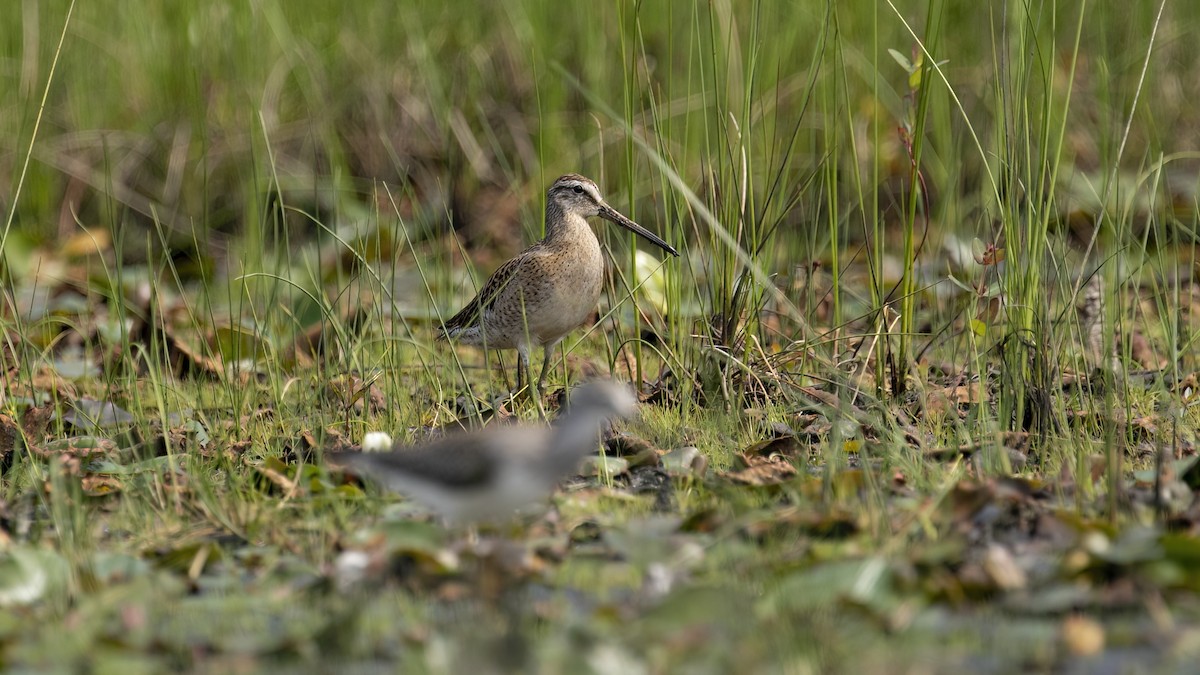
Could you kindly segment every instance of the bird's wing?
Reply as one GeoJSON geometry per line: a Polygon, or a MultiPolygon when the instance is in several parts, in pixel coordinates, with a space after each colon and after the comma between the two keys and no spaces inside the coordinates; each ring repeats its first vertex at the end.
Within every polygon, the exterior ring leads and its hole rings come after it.
{"type": "Polygon", "coordinates": [[[485,429],[471,433],[454,433],[419,447],[400,447],[387,452],[357,453],[345,453],[338,456],[335,461],[351,467],[360,475],[387,483],[390,476],[429,480],[447,488],[471,487],[487,482],[497,473],[500,461],[528,461],[528,457],[545,452],[549,433],[548,427],[519,425],[485,429]]]}
{"type": "Polygon", "coordinates": [[[459,438],[447,438],[423,447],[398,449],[387,452],[369,453],[352,453],[341,455],[337,460],[355,469],[360,475],[389,484],[391,476],[428,481],[449,488],[467,487],[486,483],[495,471],[495,462],[488,457],[485,446],[472,435],[459,438]]]}
{"type": "Polygon", "coordinates": [[[524,264],[535,254],[536,245],[501,265],[487,280],[477,295],[461,310],[445,322],[438,337],[443,339],[449,334],[456,330],[478,325],[482,314],[492,308],[503,290],[513,279],[524,264]]]}

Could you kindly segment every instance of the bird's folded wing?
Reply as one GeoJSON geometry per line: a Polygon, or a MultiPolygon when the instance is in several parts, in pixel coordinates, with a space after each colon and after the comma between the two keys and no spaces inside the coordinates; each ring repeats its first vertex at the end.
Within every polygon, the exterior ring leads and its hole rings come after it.
{"type": "Polygon", "coordinates": [[[351,466],[360,476],[386,483],[396,478],[426,481],[450,488],[467,487],[486,483],[496,470],[495,463],[477,443],[472,443],[473,438],[463,438],[450,443],[442,442],[419,448],[407,448],[378,453],[349,453],[338,456],[337,461],[351,466]]]}
{"type": "Polygon", "coordinates": [[[488,279],[481,290],[465,307],[444,323],[443,334],[459,329],[477,325],[483,313],[492,308],[502,291],[517,275],[518,270],[528,261],[535,249],[532,248],[501,265],[488,279]]]}

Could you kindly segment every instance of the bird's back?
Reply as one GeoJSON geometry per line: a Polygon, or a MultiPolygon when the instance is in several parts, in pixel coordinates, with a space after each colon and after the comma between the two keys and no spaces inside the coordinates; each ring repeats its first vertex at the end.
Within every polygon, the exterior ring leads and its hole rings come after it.
{"type": "Polygon", "coordinates": [[[441,339],[453,338],[465,344],[476,344],[498,349],[514,348],[524,343],[539,345],[558,339],[581,324],[595,309],[601,291],[603,276],[603,261],[598,241],[588,228],[586,238],[567,246],[545,241],[539,242],[497,269],[472,301],[446,322],[437,336],[441,339]]]}

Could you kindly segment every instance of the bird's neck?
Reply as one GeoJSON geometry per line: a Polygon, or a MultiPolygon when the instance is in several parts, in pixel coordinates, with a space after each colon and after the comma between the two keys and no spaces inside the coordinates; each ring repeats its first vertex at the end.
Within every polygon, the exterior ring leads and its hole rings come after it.
{"type": "Polygon", "coordinates": [[[546,235],[544,240],[546,244],[552,245],[562,243],[574,243],[585,237],[596,238],[585,218],[577,213],[566,213],[562,209],[552,202],[547,206],[545,226],[546,235]]]}
{"type": "Polygon", "coordinates": [[[576,469],[582,458],[595,450],[599,444],[599,433],[606,416],[595,412],[579,411],[569,413],[567,417],[554,424],[553,440],[550,444],[551,456],[547,458],[559,475],[576,469]]]}

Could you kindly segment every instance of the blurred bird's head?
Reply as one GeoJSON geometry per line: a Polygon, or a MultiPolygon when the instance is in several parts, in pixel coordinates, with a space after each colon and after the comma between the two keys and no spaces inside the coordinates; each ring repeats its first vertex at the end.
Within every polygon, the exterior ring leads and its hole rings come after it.
{"type": "Polygon", "coordinates": [[[637,397],[630,387],[611,380],[596,380],[579,386],[570,392],[568,399],[568,410],[571,415],[586,414],[608,418],[615,417],[626,419],[633,417],[637,410],[637,397]]]}

